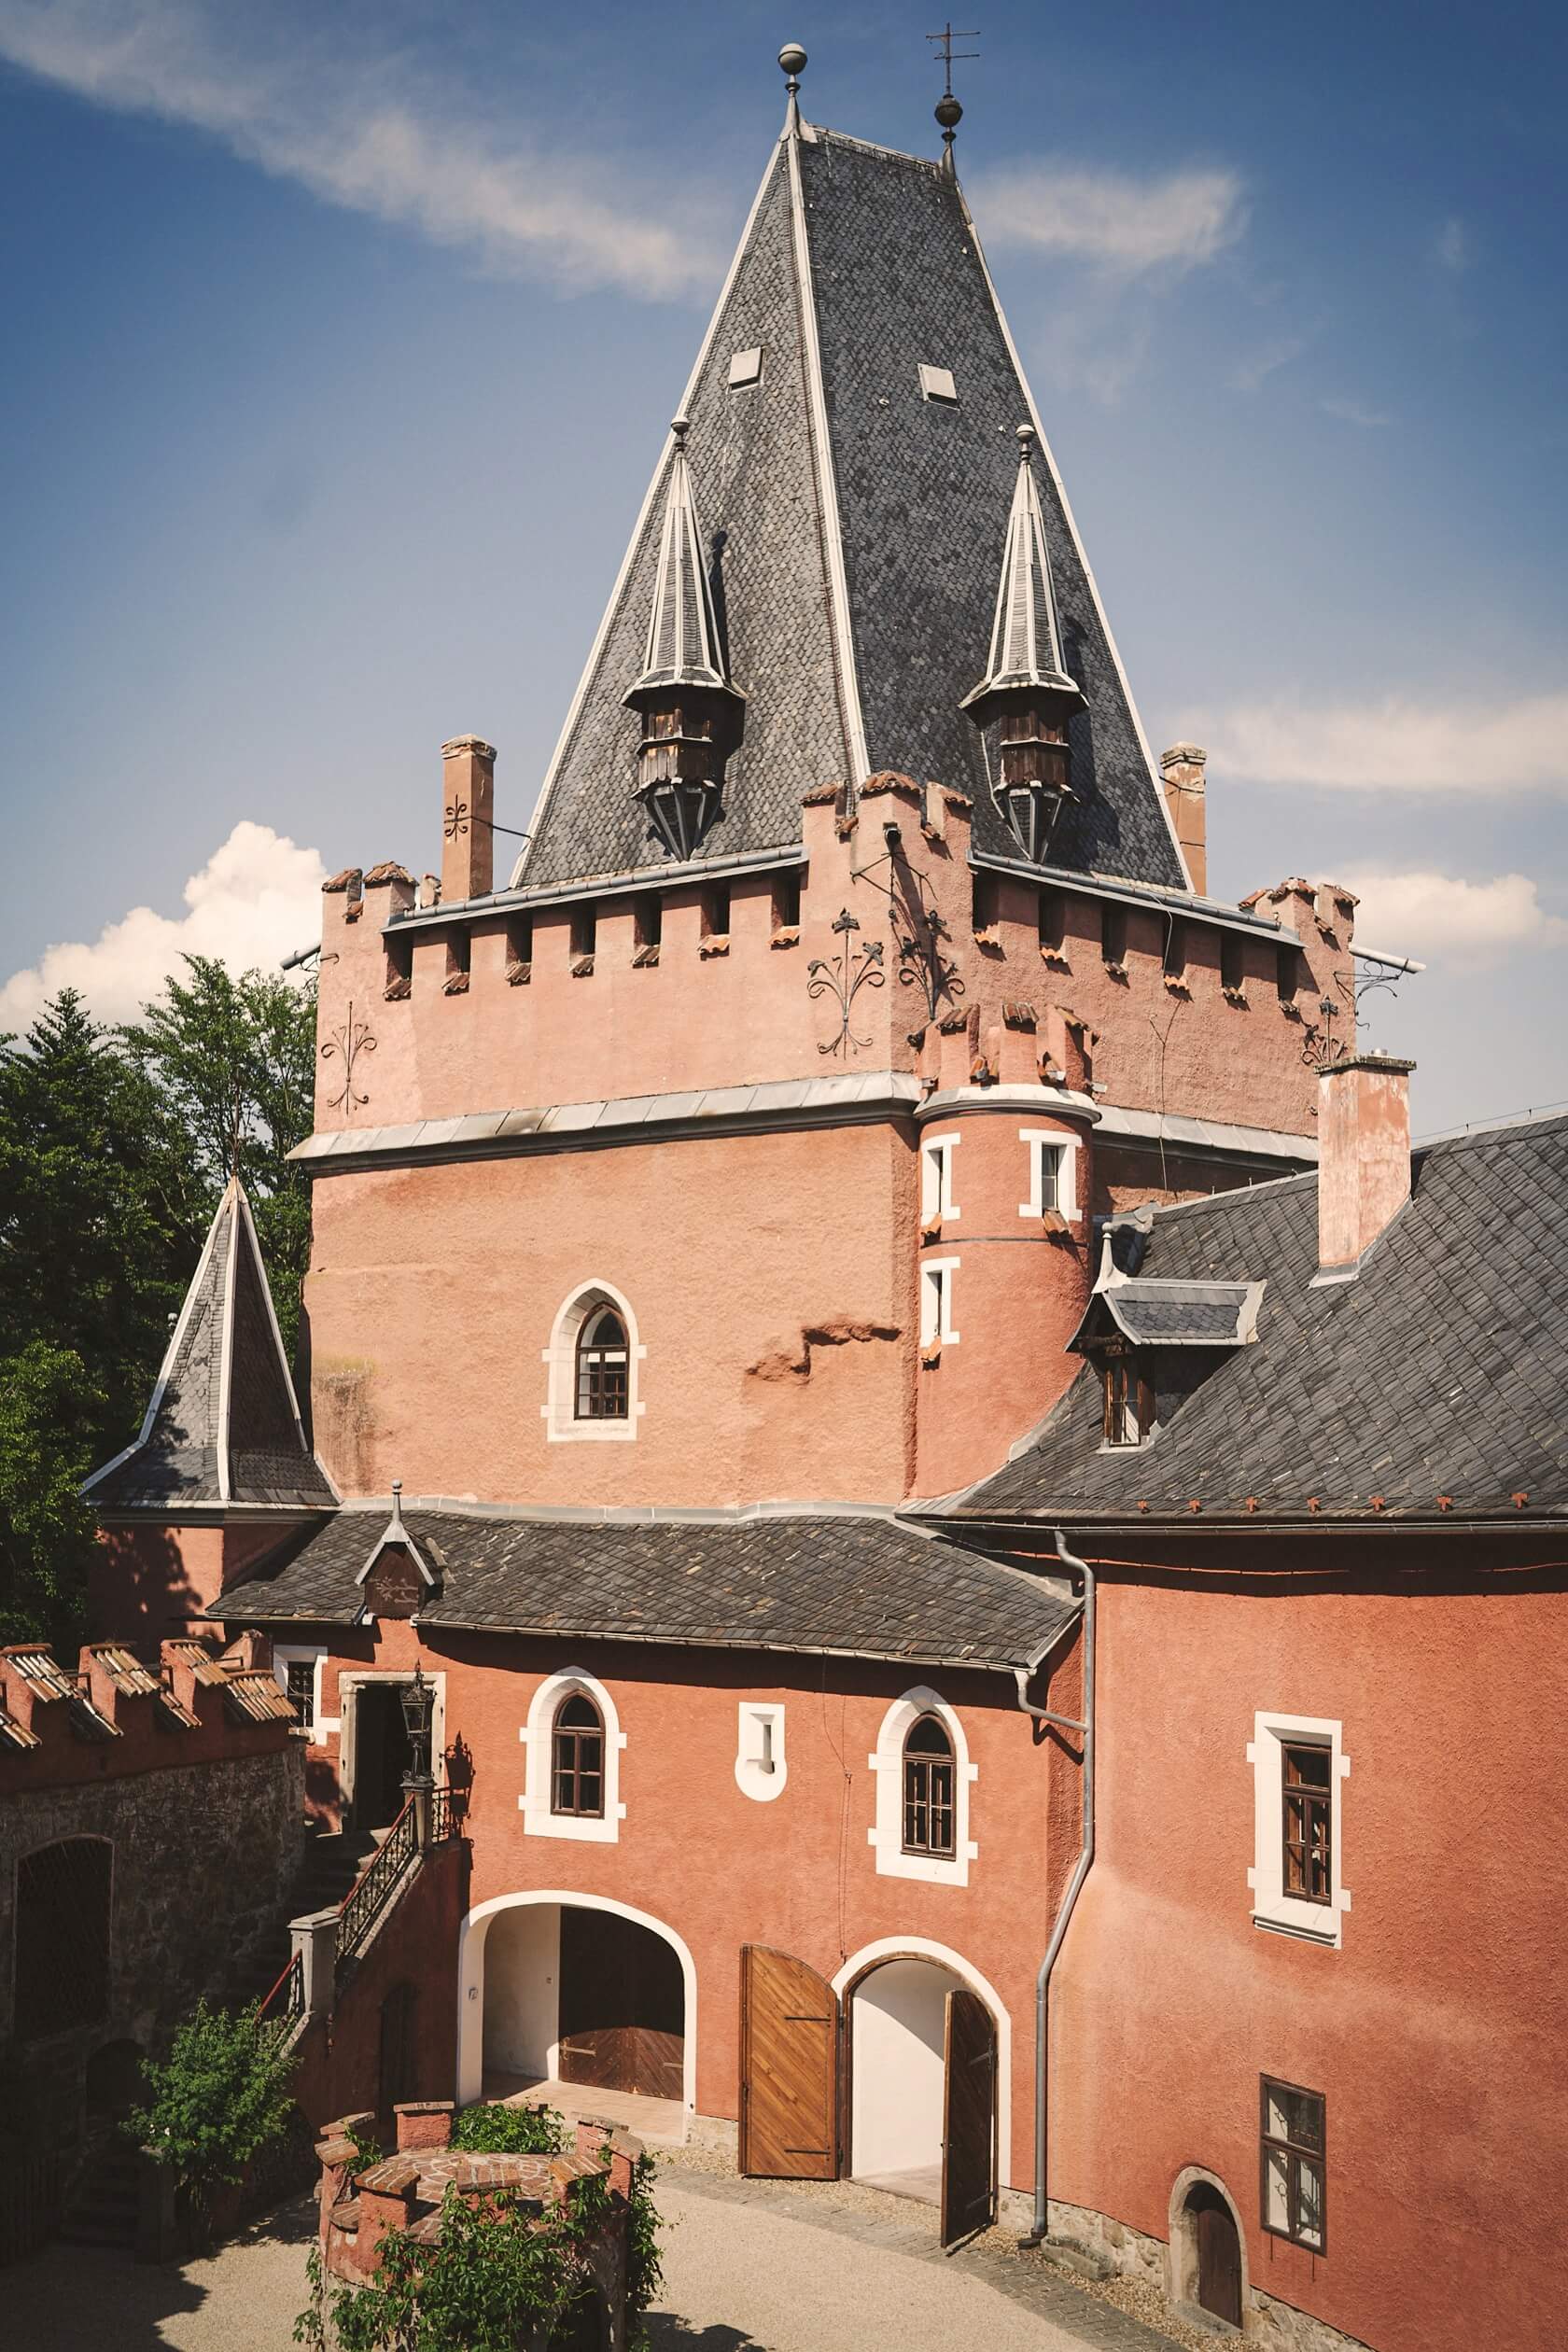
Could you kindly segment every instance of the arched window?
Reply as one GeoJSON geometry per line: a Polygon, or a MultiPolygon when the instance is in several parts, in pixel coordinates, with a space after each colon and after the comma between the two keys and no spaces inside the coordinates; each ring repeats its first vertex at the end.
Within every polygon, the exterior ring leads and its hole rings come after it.
{"type": "Polygon", "coordinates": [[[579,1421],[625,1421],[629,1414],[629,1348],[625,1327],[614,1308],[605,1304],[585,1318],[577,1342],[575,1413],[579,1421]]]}
{"type": "Polygon", "coordinates": [[[552,1763],[552,1810],[554,1813],[591,1818],[602,1817],[605,1810],[605,1730],[598,1709],[585,1693],[578,1691],[565,1699],[555,1714],[553,1730],[552,1763]]]}
{"type": "Polygon", "coordinates": [[[921,1714],[910,1729],[904,1741],[903,1772],[903,1850],[906,1853],[951,1859],[955,1853],[954,1759],[951,1741],[944,1724],[933,1714],[921,1714]]]}

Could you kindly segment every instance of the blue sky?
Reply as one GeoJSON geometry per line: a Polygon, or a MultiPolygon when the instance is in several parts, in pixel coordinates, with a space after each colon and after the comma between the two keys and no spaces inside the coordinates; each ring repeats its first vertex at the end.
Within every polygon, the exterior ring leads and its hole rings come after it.
{"type": "MultiPolygon", "coordinates": [[[[0,280],[9,363],[0,374],[0,796],[11,883],[0,1019],[24,1017],[40,987],[77,976],[105,1014],[122,1013],[182,944],[266,957],[310,936],[318,872],[386,856],[434,862],[442,738],[471,730],[499,745],[497,816],[521,827],[783,105],[778,43],[805,42],[805,111],[846,132],[935,153],[929,12],[896,1],[798,17],[750,5],[550,7],[180,0],[0,0],[0,280]]],[[[1554,1018],[1568,937],[1563,163],[1568,46],[1560,11],[1393,5],[1379,8],[986,7],[978,63],[959,66],[959,162],[1152,738],[1210,745],[1211,887],[1230,896],[1300,871],[1362,886],[1365,936],[1431,963],[1376,1020],[1374,1042],[1418,1055],[1418,1128],[1568,1098],[1568,1043],[1554,1018]]]]}

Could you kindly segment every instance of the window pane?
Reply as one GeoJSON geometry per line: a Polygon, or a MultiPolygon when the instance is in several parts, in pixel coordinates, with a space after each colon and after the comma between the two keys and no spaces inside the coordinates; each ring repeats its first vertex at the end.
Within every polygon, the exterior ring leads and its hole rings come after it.
{"type": "Polygon", "coordinates": [[[1289,2233],[1288,2157],[1281,2151],[1269,2148],[1265,2150],[1264,2188],[1265,2225],[1284,2233],[1289,2233]]]}
{"type": "Polygon", "coordinates": [[[1312,2247],[1322,2247],[1323,2233],[1323,2179],[1321,2166],[1311,2158],[1299,2157],[1293,2160],[1295,2165],[1297,2200],[1295,2234],[1300,2243],[1312,2247]]]}
{"type": "Polygon", "coordinates": [[[1059,1206],[1059,1181],[1061,1155],[1059,1147],[1043,1143],[1039,1147],[1041,1163],[1040,1197],[1043,1213],[1057,1211],[1059,1206]]]}
{"type": "Polygon", "coordinates": [[[928,1715],[920,1717],[909,1733],[906,1744],[909,1752],[943,1757],[951,1756],[951,1744],[945,1728],[937,1718],[928,1715]]]}

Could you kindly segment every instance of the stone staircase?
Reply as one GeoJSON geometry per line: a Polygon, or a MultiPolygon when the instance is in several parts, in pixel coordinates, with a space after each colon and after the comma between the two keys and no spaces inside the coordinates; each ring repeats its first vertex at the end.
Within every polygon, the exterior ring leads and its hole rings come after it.
{"type": "Polygon", "coordinates": [[[136,2153],[117,2137],[113,2137],[86,2163],[69,2200],[58,2234],[64,2243],[79,2246],[132,2250],[135,2245],[138,2211],[138,2162],[136,2153]]]}
{"type": "Polygon", "coordinates": [[[241,1958],[223,1989],[224,2005],[236,2009],[264,1998],[288,1963],[291,1952],[288,1921],[341,1905],[376,1851],[385,1832],[315,1834],[311,1840],[284,1917],[241,1958]]]}

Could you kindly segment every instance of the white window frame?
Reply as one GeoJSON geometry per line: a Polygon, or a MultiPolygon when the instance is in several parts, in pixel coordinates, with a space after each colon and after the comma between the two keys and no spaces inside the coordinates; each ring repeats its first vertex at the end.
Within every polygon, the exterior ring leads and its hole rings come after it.
{"type": "Polygon", "coordinates": [[[324,1642],[310,1643],[274,1644],[273,1647],[273,1667],[274,1678],[287,1696],[287,1666],[292,1662],[314,1661],[312,1706],[310,1719],[303,1727],[312,1743],[321,1743],[327,1736],[339,1734],[342,1717],[329,1717],[324,1711],[324,1669],[329,1647],[324,1642]]]}
{"type": "Polygon", "coordinates": [[[525,1786],[518,1799],[525,1833],[595,1842],[619,1842],[620,1825],[627,1812],[620,1798],[620,1759],[626,1743],[609,1688],[586,1670],[571,1666],[548,1677],[535,1693],[519,1736],[526,1750],[525,1786]],[[588,1697],[598,1710],[604,1729],[604,1810],[601,1817],[558,1814],[552,1810],[553,1726],[558,1708],[575,1693],[588,1697]]]}
{"type": "Polygon", "coordinates": [[[1019,1206],[1019,1216],[1038,1222],[1051,1206],[1070,1222],[1075,1222],[1079,1213],[1076,1196],[1076,1144],[1057,1130],[1024,1127],[1017,1131],[1028,1155],[1029,1196],[1019,1206]],[[1054,1155],[1056,1202],[1047,1204],[1044,1166],[1047,1150],[1054,1155]]]}
{"type": "Polygon", "coordinates": [[[783,1793],[789,1771],[785,1749],[785,1709],[783,1703],[741,1701],[738,1709],[738,1735],[735,1774],[736,1784],[744,1795],[759,1802],[772,1802],[783,1793]]]}
{"type": "Polygon", "coordinates": [[[932,363],[919,362],[917,366],[919,386],[923,400],[948,405],[958,405],[959,398],[954,372],[950,370],[932,363]]]}
{"type": "Polygon", "coordinates": [[[1342,1882],[1342,1785],[1351,1770],[1338,1721],[1260,1710],[1254,1715],[1254,1737],[1246,1747],[1246,1760],[1253,1770],[1254,1796],[1254,1861],[1247,1875],[1254,1926],[1335,1948],[1341,1944],[1343,1914],[1351,1908],[1351,1892],[1342,1882]],[[1332,1857],[1331,1899],[1326,1906],[1286,1894],[1283,1882],[1283,1747],[1294,1743],[1316,1744],[1329,1749],[1332,1857]]]}
{"type": "Polygon", "coordinates": [[[757,385],[762,380],[763,362],[763,349],[760,345],[734,351],[731,356],[728,373],[728,385],[730,389],[748,388],[757,385]]]}
{"type": "Polygon", "coordinates": [[[961,1213],[952,1198],[953,1153],[962,1139],[956,1133],[925,1137],[921,1141],[921,1222],[924,1226],[939,1217],[943,1222],[956,1221],[961,1213]]]}
{"type": "Polygon", "coordinates": [[[904,1692],[885,1713],[868,1766],[875,1778],[875,1821],[866,1835],[875,1853],[876,1874],[943,1884],[967,1886],[970,1863],[978,1860],[979,1847],[969,1837],[970,1792],[979,1770],[970,1759],[962,1726],[956,1712],[931,1687],[917,1686],[904,1692]],[[954,1764],[954,1855],[951,1858],[904,1853],[903,1846],[903,1770],[905,1740],[916,1720],[928,1714],[939,1718],[951,1740],[954,1764]]]}
{"type": "Polygon", "coordinates": [[[920,1267],[920,1343],[922,1347],[958,1345],[960,1336],[952,1326],[954,1276],[961,1261],[958,1256],[922,1259],[920,1267]]]}
{"type": "Polygon", "coordinates": [[[573,1289],[557,1313],[549,1346],[540,1352],[547,1370],[547,1401],[540,1407],[550,1442],[635,1442],[645,1406],[640,1396],[640,1368],[648,1350],[638,1341],[636,1319],[628,1300],[612,1285],[601,1280],[590,1280],[573,1289]],[[584,1324],[600,1308],[610,1306],[622,1319],[628,1340],[628,1411],[624,1420],[586,1420],[577,1416],[577,1343],[584,1324]]]}

